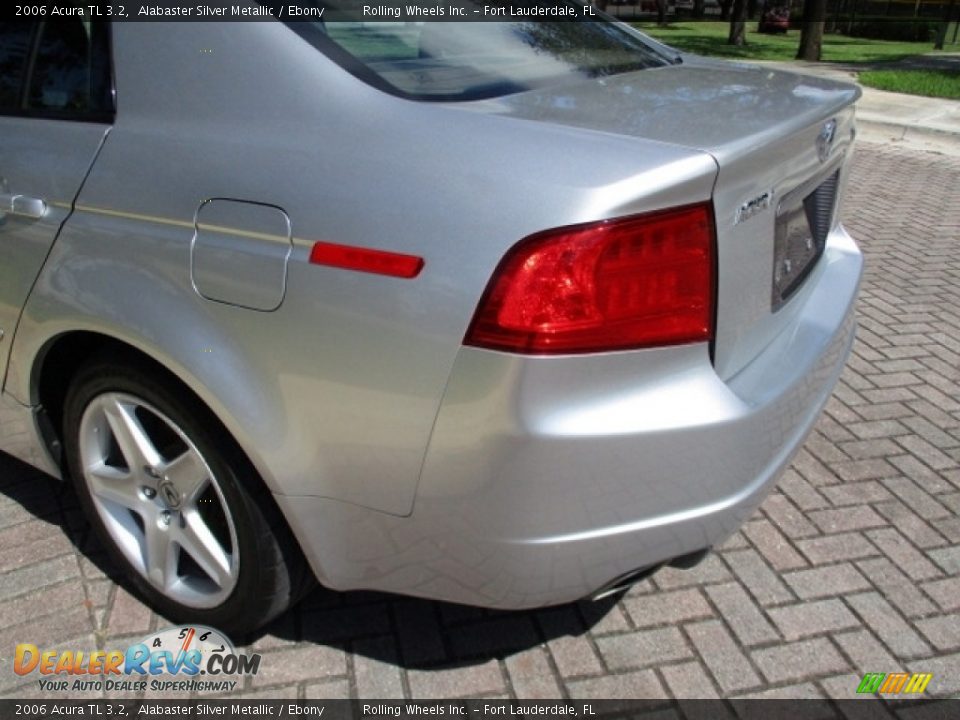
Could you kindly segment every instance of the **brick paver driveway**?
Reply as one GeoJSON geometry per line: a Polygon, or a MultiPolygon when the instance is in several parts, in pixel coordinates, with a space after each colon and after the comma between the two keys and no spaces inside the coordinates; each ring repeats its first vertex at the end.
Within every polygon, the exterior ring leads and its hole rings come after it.
{"type": "MultiPolygon", "coordinates": [[[[498,613],[371,593],[335,594],[319,590],[250,644],[263,655],[261,674],[247,680],[246,694],[277,697],[557,697],[851,696],[862,672],[922,671],[935,673],[929,690],[942,695],[960,694],[960,194],[960,159],[863,143],[859,145],[846,213],[847,224],[867,252],[868,266],[860,309],[861,330],[850,364],[822,420],[776,491],[739,533],[694,571],[664,570],[616,601],[521,613],[498,613]]],[[[39,696],[35,679],[26,684],[11,671],[16,641],[63,649],[124,648],[125,642],[166,624],[109,578],[112,570],[88,532],[70,491],[5,457],[0,461],[0,695],[39,696]]]]}

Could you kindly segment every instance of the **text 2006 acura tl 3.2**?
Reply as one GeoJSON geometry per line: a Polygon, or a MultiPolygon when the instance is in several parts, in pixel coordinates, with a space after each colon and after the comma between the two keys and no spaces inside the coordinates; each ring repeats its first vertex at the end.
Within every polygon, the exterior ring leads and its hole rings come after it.
{"type": "Polygon", "coordinates": [[[689,566],[738,527],[760,503],[809,431],[840,373],[852,340],[862,256],[837,219],[854,138],[854,86],[681,55],[615,22],[519,23],[92,23],[81,18],[1,26],[0,299],[3,449],[54,475],[72,478],[88,518],[143,596],[164,615],[239,631],[264,623],[297,599],[314,578],[333,589],[367,588],[500,608],[542,606],[611,592],[665,562],[689,566]]]}

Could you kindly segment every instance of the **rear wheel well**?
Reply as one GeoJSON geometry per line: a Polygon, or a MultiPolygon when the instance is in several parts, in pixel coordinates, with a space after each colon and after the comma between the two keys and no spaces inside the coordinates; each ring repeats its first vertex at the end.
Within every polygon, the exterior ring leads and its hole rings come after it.
{"type": "Polygon", "coordinates": [[[41,407],[41,432],[53,458],[61,469],[65,469],[62,447],[63,439],[63,410],[68,389],[77,372],[92,358],[98,355],[110,353],[125,357],[130,362],[142,367],[171,377],[187,392],[195,396],[183,383],[158,362],[135,347],[111,337],[97,333],[79,331],[62,335],[52,341],[50,345],[41,355],[35,368],[36,386],[36,396],[41,407]]]}
{"type": "Polygon", "coordinates": [[[38,415],[41,433],[51,455],[61,470],[64,480],[70,477],[63,448],[65,403],[71,383],[81,369],[94,359],[107,357],[114,362],[138,369],[177,388],[204,414],[223,442],[229,443],[228,452],[246,465],[258,487],[257,496],[261,507],[270,519],[274,533],[280,536],[291,554],[296,556],[299,568],[294,579],[293,597],[298,600],[313,584],[313,574],[308,571],[298,544],[288,522],[249,457],[209,406],[182,380],[162,364],[142,350],[110,336],[88,331],[76,331],[55,338],[38,358],[34,371],[36,395],[42,410],[38,415]]]}
{"type": "Polygon", "coordinates": [[[214,423],[220,433],[246,461],[252,469],[253,464],[220,420],[204,401],[176,375],[147,353],[129,344],[109,336],[94,332],[78,331],[56,337],[41,355],[35,368],[36,393],[41,409],[41,432],[53,457],[61,469],[65,470],[62,448],[64,428],[64,406],[70,384],[81,368],[94,358],[104,356],[173,383],[196,404],[204,409],[210,422],[214,423]]]}

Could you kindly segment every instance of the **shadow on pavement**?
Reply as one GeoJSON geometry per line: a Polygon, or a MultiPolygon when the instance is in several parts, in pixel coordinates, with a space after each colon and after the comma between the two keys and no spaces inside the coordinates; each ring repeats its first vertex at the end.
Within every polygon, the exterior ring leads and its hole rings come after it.
{"type": "MultiPolygon", "coordinates": [[[[563,636],[579,637],[607,616],[620,599],[620,593],[602,600],[528,611],[499,611],[375,592],[336,592],[318,586],[301,602],[265,628],[245,638],[233,638],[238,645],[249,645],[255,652],[293,643],[328,645],[403,668],[438,670],[480,664],[494,658],[502,658],[563,636]]],[[[81,511],[71,485],[56,480],[0,452],[0,507],[5,496],[36,518],[60,528],[76,548],[106,576],[132,594],[136,594],[96,538],[81,511]]],[[[159,617],[157,627],[162,627],[169,622],[159,617]]]]}
{"type": "Polygon", "coordinates": [[[295,610],[266,629],[265,635],[288,640],[347,647],[357,654],[407,669],[445,669],[483,663],[493,658],[500,659],[559,638],[581,636],[608,615],[623,595],[619,594],[594,602],[586,601],[542,609],[521,611],[502,611],[374,592],[336,592],[317,587],[295,610]]]}
{"type": "Polygon", "coordinates": [[[10,499],[36,518],[49,524],[59,526],[65,535],[76,548],[78,553],[88,558],[96,567],[113,581],[118,582],[120,578],[120,571],[110,560],[95,537],[81,510],[71,484],[57,480],[6,454],[0,452],[0,495],[10,499]]]}

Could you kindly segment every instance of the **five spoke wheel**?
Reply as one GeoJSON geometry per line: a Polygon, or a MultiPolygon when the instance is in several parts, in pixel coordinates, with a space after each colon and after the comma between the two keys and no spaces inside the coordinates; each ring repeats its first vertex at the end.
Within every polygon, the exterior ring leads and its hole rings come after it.
{"type": "Polygon", "coordinates": [[[142,399],[121,392],[105,392],[91,399],[82,415],[78,435],[81,468],[95,509],[116,546],[134,568],[163,595],[190,608],[211,608],[222,604],[236,586],[239,566],[237,531],[218,481],[198,448],[176,423],[142,399]]]}
{"type": "Polygon", "coordinates": [[[62,406],[63,451],[82,509],[128,585],[169,621],[205,624],[227,633],[252,631],[279,615],[312,586],[313,576],[269,489],[245,453],[210,409],[177,378],[152,361],[129,351],[103,351],[82,361],[71,380],[62,406]]]}

